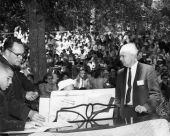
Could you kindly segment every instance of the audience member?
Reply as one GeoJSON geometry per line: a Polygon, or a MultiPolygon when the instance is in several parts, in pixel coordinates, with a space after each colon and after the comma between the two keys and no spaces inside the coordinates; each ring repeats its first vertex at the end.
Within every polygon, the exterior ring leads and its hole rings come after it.
{"type": "Polygon", "coordinates": [[[100,89],[104,88],[105,79],[103,77],[102,70],[100,69],[95,70],[93,72],[93,76],[92,74],[93,79],[91,81],[92,89],[100,89]]]}
{"type": "Polygon", "coordinates": [[[87,76],[86,71],[82,66],[82,69],[81,67],[78,75],[75,80],[75,86],[73,86],[77,89],[81,89],[79,90],[86,89],[90,89],[91,87],[90,81],[88,77],[87,76]]]}
{"type": "Polygon", "coordinates": [[[52,91],[58,90],[57,89],[57,83],[56,85],[57,80],[53,78],[56,78],[56,76],[54,77],[55,74],[50,72],[51,73],[47,73],[44,77],[44,83],[39,84],[40,94],[41,97],[50,97],[52,91]]]}

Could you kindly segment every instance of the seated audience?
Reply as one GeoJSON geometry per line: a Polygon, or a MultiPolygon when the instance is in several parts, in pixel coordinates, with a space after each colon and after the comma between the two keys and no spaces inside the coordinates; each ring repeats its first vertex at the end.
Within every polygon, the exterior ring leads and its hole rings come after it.
{"type": "Polygon", "coordinates": [[[104,84],[104,88],[111,88],[111,84],[109,78],[110,78],[110,74],[108,70],[106,69],[105,68],[103,72],[104,84]]]}
{"type": "Polygon", "coordinates": [[[60,78],[61,81],[64,80],[71,78],[70,77],[68,73],[67,72],[63,72],[62,74],[61,72],[61,80],[60,78]]]}
{"type": "Polygon", "coordinates": [[[80,68],[80,71],[78,75],[75,80],[75,86],[73,86],[77,89],[81,89],[79,90],[86,89],[90,89],[91,87],[90,81],[86,74],[86,72],[84,68],[80,68]]]}
{"type": "Polygon", "coordinates": [[[56,85],[57,80],[53,78],[56,78],[57,76],[53,73],[49,72],[51,73],[47,73],[44,77],[44,83],[41,83],[39,86],[40,92],[40,96],[43,97],[50,97],[52,91],[57,90],[57,83],[56,85]],[[54,74],[55,76],[56,77],[53,76],[54,74]]]}
{"type": "Polygon", "coordinates": [[[109,82],[111,86],[111,88],[115,88],[116,86],[116,70],[113,68],[112,67],[110,71],[109,82]]]}
{"type": "Polygon", "coordinates": [[[93,73],[93,79],[91,81],[92,89],[100,89],[104,88],[104,85],[105,81],[102,75],[102,70],[98,69],[96,70],[94,70],[93,73]]]}
{"type": "Polygon", "coordinates": [[[169,79],[167,74],[162,74],[161,76],[161,80],[162,80],[160,84],[160,86],[162,93],[166,100],[167,101],[169,101],[170,99],[170,84],[169,79]]]}

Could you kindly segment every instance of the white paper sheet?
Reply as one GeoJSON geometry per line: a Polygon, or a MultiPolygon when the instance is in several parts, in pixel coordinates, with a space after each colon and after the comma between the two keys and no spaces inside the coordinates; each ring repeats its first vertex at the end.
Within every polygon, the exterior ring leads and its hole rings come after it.
{"type": "Polygon", "coordinates": [[[40,98],[39,101],[39,114],[45,117],[47,123],[48,122],[49,122],[48,118],[49,120],[49,111],[50,109],[49,108],[50,104],[49,106],[50,102],[50,98],[40,98]]]}
{"type": "MultiPolygon", "coordinates": [[[[114,88],[110,88],[108,89],[100,89],[84,90],[80,90],[62,91],[54,91],[51,93],[50,104],[49,118],[49,122],[54,121],[55,117],[56,119],[56,114],[61,108],[72,107],[82,104],[92,104],[97,103],[104,104],[108,105],[111,97],[115,98],[115,90],[114,88]]],[[[65,112],[63,113],[59,113],[57,118],[69,121],[82,120],[81,116],[78,115],[71,112],[65,112]]],[[[107,112],[103,112],[103,114],[98,115],[94,118],[96,119],[107,118],[111,118],[113,115],[113,109],[111,109],[111,110],[107,112]]],[[[73,110],[85,116],[86,112],[86,107],[84,106],[85,107],[81,106],[83,107],[76,108],[73,110]]],[[[94,111],[98,111],[102,109],[104,107],[102,106],[95,106],[94,109],[94,111]]],[[[111,104],[113,104],[112,102],[111,104]]]]}

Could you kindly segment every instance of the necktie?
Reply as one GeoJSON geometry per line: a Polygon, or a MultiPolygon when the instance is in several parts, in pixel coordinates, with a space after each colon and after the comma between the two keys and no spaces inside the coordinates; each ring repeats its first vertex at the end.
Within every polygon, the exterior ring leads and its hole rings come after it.
{"type": "Polygon", "coordinates": [[[129,72],[128,81],[128,87],[126,95],[126,104],[130,102],[130,98],[131,90],[132,86],[131,88],[131,68],[129,68],[129,72]]]}

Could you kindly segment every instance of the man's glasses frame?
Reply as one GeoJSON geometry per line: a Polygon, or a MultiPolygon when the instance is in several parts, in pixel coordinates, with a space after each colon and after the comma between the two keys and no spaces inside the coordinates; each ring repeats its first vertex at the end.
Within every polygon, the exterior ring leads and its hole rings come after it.
{"type": "Polygon", "coordinates": [[[25,53],[22,54],[13,52],[12,50],[8,49],[8,50],[18,57],[22,57],[22,59],[25,55],[25,53]]]}

